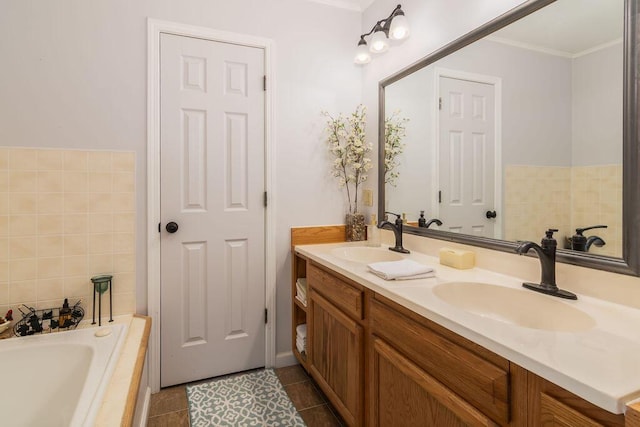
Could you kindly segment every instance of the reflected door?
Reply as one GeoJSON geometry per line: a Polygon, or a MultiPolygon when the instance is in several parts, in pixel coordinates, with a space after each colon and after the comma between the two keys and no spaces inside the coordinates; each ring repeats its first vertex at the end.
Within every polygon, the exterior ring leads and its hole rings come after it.
{"type": "Polygon", "coordinates": [[[160,42],[161,52],[161,243],[161,387],[264,366],[265,348],[265,262],[264,239],[265,232],[264,183],[264,51],[260,49],[162,33],[160,42]]]}
{"type": "Polygon", "coordinates": [[[497,237],[495,227],[495,218],[487,218],[487,212],[493,217],[495,198],[495,94],[493,85],[469,80],[440,76],[439,81],[440,104],[439,109],[439,165],[439,217],[443,222],[442,230],[487,237],[497,237]]]}

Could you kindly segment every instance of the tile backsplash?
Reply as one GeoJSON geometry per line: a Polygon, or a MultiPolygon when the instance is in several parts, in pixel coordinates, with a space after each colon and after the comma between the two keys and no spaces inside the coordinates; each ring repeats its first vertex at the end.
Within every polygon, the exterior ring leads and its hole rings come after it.
{"type": "MultiPolygon", "coordinates": [[[[16,320],[21,319],[17,308],[23,304],[39,309],[61,306],[63,299],[68,298],[72,304],[81,298],[86,312],[85,319],[90,318],[93,293],[90,277],[100,274],[113,274],[113,304],[114,314],[134,313],[135,306],[135,152],[121,152],[17,148],[2,147],[0,151],[0,316],[12,307],[16,320]]],[[[108,293],[103,298],[103,314],[108,311],[108,293]]]]}
{"type": "Polygon", "coordinates": [[[622,257],[622,165],[607,165],[560,167],[528,166],[510,165],[505,168],[505,240],[530,240],[539,241],[544,230],[552,227],[560,230],[556,237],[560,243],[574,234],[576,228],[603,224],[609,227],[585,232],[585,236],[598,235],[607,243],[602,247],[591,246],[589,252],[596,254],[617,257],[622,257]]]}

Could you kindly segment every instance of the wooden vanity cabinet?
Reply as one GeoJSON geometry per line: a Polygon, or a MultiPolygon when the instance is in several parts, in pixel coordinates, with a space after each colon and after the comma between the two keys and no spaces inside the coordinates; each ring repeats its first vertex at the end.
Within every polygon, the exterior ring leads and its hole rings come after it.
{"type": "MultiPolygon", "coordinates": [[[[555,426],[562,427],[571,426],[582,427],[605,426],[625,426],[625,415],[616,415],[608,412],[588,402],[543,378],[529,372],[528,379],[529,398],[528,405],[528,416],[531,426],[555,426]]],[[[628,426],[633,425],[628,422],[628,426]]]]}
{"type": "Polygon", "coordinates": [[[307,264],[307,278],[310,291],[308,322],[308,357],[309,371],[320,387],[349,426],[363,426],[364,404],[364,346],[365,336],[363,303],[364,299],[364,289],[359,285],[330,273],[317,266],[312,261],[307,264]]]}

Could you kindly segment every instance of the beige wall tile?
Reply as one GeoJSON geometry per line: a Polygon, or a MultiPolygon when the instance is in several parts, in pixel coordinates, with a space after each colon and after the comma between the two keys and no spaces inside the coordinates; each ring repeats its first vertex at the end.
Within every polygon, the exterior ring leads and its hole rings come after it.
{"type": "Polygon", "coordinates": [[[135,252],[135,237],[133,233],[114,233],[114,251],[119,253],[128,252],[135,252]]]}
{"type": "Polygon", "coordinates": [[[116,292],[116,288],[118,293],[135,293],[135,273],[132,272],[128,273],[118,273],[114,276],[113,283],[113,292],[116,292]]]}
{"type": "Polygon", "coordinates": [[[112,193],[113,212],[135,212],[135,197],[134,193],[112,193]]]}
{"type": "Polygon", "coordinates": [[[4,170],[8,169],[8,167],[9,149],[1,146],[0,151],[0,170],[4,170]]]}
{"type": "Polygon", "coordinates": [[[42,235],[38,237],[38,257],[60,257],[64,255],[64,240],[62,235],[42,235]]]}
{"type": "Polygon", "coordinates": [[[36,230],[38,235],[49,235],[53,234],[58,235],[63,234],[64,230],[64,217],[61,215],[38,215],[37,220],[37,226],[36,230]]]}
{"type": "Polygon", "coordinates": [[[93,193],[108,193],[112,191],[112,174],[109,172],[89,172],[87,180],[87,191],[93,193]]]}
{"type": "Polygon", "coordinates": [[[88,193],[88,213],[107,213],[112,212],[112,193],[88,193]]]}
{"type": "Polygon", "coordinates": [[[135,178],[133,173],[119,172],[113,174],[113,192],[134,192],[135,184],[135,178]]]}
{"type": "Polygon", "coordinates": [[[37,213],[37,193],[9,193],[9,214],[14,215],[33,214],[37,213]]]}
{"type": "Polygon", "coordinates": [[[112,156],[112,170],[115,172],[135,172],[135,152],[114,152],[112,156]]]}
{"type": "Polygon", "coordinates": [[[63,193],[37,193],[37,210],[39,214],[59,214],[63,213],[64,209],[64,197],[63,193]]]}
{"type": "Polygon", "coordinates": [[[88,233],[101,233],[112,232],[113,228],[113,214],[93,213],[88,215],[88,233]]]}
{"type": "Polygon", "coordinates": [[[43,279],[62,278],[64,275],[64,270],[63,257],[53,257],[49,258],[38,258],[38,272],[37,279],[43,279]]]}
{"type": "Polygon", "coordinates": [[[87,214],[66,214],[64,217],[64,234],[82,234],[87,233],[88,228],[87,225],[88,221],[87,214]]]}
{"type": "Polygon", "coordinates": [[[88,270],[91,277],[102,274],[112,274],[113,270],[113,254],[95,254],[89,255],[88,266],[88,270]]]}
{"type": "Polygon", "coordinates": [[[40,149],[37,153],[37,167],[39,171],[59,171],[63,169],[63,151],[54,149],[50,150],[46,149],[40,149]]]}
{"type": "Polygon", "coordinates": [[[36,192],[38,189],[38,173],[35,171],[12,170],[8,172],[8,188],[9,192],[36,192]]]}
{"type": "Polygon", "coordinates": [[[111,172],[112,168],[112,153],[105,151],[92,151],[87,153],[87,168],[90,173],[99,172],[111,172]]]}
{"type": "Polygon", "coordinates": [[[3,237],[1,238],[0,239],[0,261],[5,261],[9,259],[9,239],[7,238],[3,237]]]}
{"type": "Polygon", "coordinates": [[[65,192],[80,193],[86,192],[87,190],[88,173],[84,171],[73,171],[65,170],[63,173],[63,184],[65,192]]]}
{"type": "Polygon", "coordinates": [[[88,251],[88,238],[86,234],[78,234],[74,235],[64,235],[64,256],[86,255],[88,251]]]}
{"type": "Polygon", "coordinates": [[[36,258],[38,254],[37,247],[37,240],[36,236],[28,236],[24,237],[13,237],[9,239],[9,259],[13,259],[36,258]]]}
{"type": "Polygon", "coordinates": [[[35,235],[38,231],[38,217],[35,215],[13,215],[8,218],[8,234],[11,236],[24,236],[35,235]]]}
{"type": "Polygon", "coordinates": [[[37,170],[37,150],[32,149],[20,148],[10,148],[9,153],[9,160],[8,164],[10,170],[37,170]]]}
{"type": "Polygon", "coordinates": [[[63,157],[63,167],[65,171],[87,171],[87,152],[83,151],[69,150],[64,152],[63,157]]]}
{"type": "Polygon", "coordinates": [[[88,234],[88,248],[87,252],[90,254],[103,254],[107,253],[109,254],[113,253],[113,233],[98,233],[94,234],[88,234]]]}
{"type": "Polygon", "coordinates": [[[22,281],[36,279],[37,277],[37,267],[38,265],[37,258],[31,258],[27,259],[17,259],[9,261],[9,282],[22,281]]]}
{"type": "Polygon", "coordinates": [[[83,213],[87,212],[88,200],[86,193],[70,193],[64,192],[64,213],[69,214],[74,214],[83,213]]]}
{"type": "MultiPolygon", "coordinates": [[[[0,283],[0,306],[5,306],[10,303],[9,302],[9,284],[7,283],[0,283]]],[[[0,315],[4,316],[6,312],[6,310],[0,310],[0,315]]]]}
{"type": "Polygon", "coordinates": [[[42,171],[38,172],[38,192],[53,193],[59,193],[64,191],[64,175],[62,171],[58,170],[56,171],[42,171]]]}
{"type": "Polygon", "coordinates": [[[87,276],[88,257],[85,255],[80,255],[76,256],[68,256],[64,257],[64,272],[65,276],[87,276]]]}
{"type": "MultiPolygon", "coordinates": [[[[37,301],[46,300],[57,300],[64,299],[64,287],[63,280],[59,278],[55,279],[38,280],[36,283],[37,297],[37,301]]],[[[47,306],[50,307],[55,307],[53,306],[47,306]]]]}
{"type": "Polygon", "coordinates": [[[36,305],[32,303],[36,300],[37,296],[36,289],[36,282],[33,280],[26,281],[11,281],[9,284],[9,303],[12,304],[26,303],[28,302],[33,305],[36,305]]]}
{"type": "Polygon", "coordinates": [[[114,271],[117,273],[135,272],[135,253],[115,253],[114,256],[114,271]]]}
{"type": "MultiPolygon", "coordinates": [[[[118,304],[120,313],[132,313],[135,309],[135,152],[121,152],[0,148],[0,308],[22,303],[41,308],[49,308],[60,305],[64,297],[82,298],[89,302],[93,293],[90,278],[94,274],[112,273],[118,268],[118,304]]],[[[84,305],[90,315],[90,308],[84,305]]]]}

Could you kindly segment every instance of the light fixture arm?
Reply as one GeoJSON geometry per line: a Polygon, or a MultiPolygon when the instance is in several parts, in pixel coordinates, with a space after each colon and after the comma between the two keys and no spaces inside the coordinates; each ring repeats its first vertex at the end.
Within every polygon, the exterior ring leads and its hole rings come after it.
{"type": "Polygon", "coordinates": [[[372,34],[377,31],[383,31],[388,37],[392,19],[397,16],[404,15],[404,13],[401,8],[400,3],[396,7],[387,18],[377,21],[369,32],[361,35],[359,44],[364,41],[364,37],[368,36],[372,34]]]}

